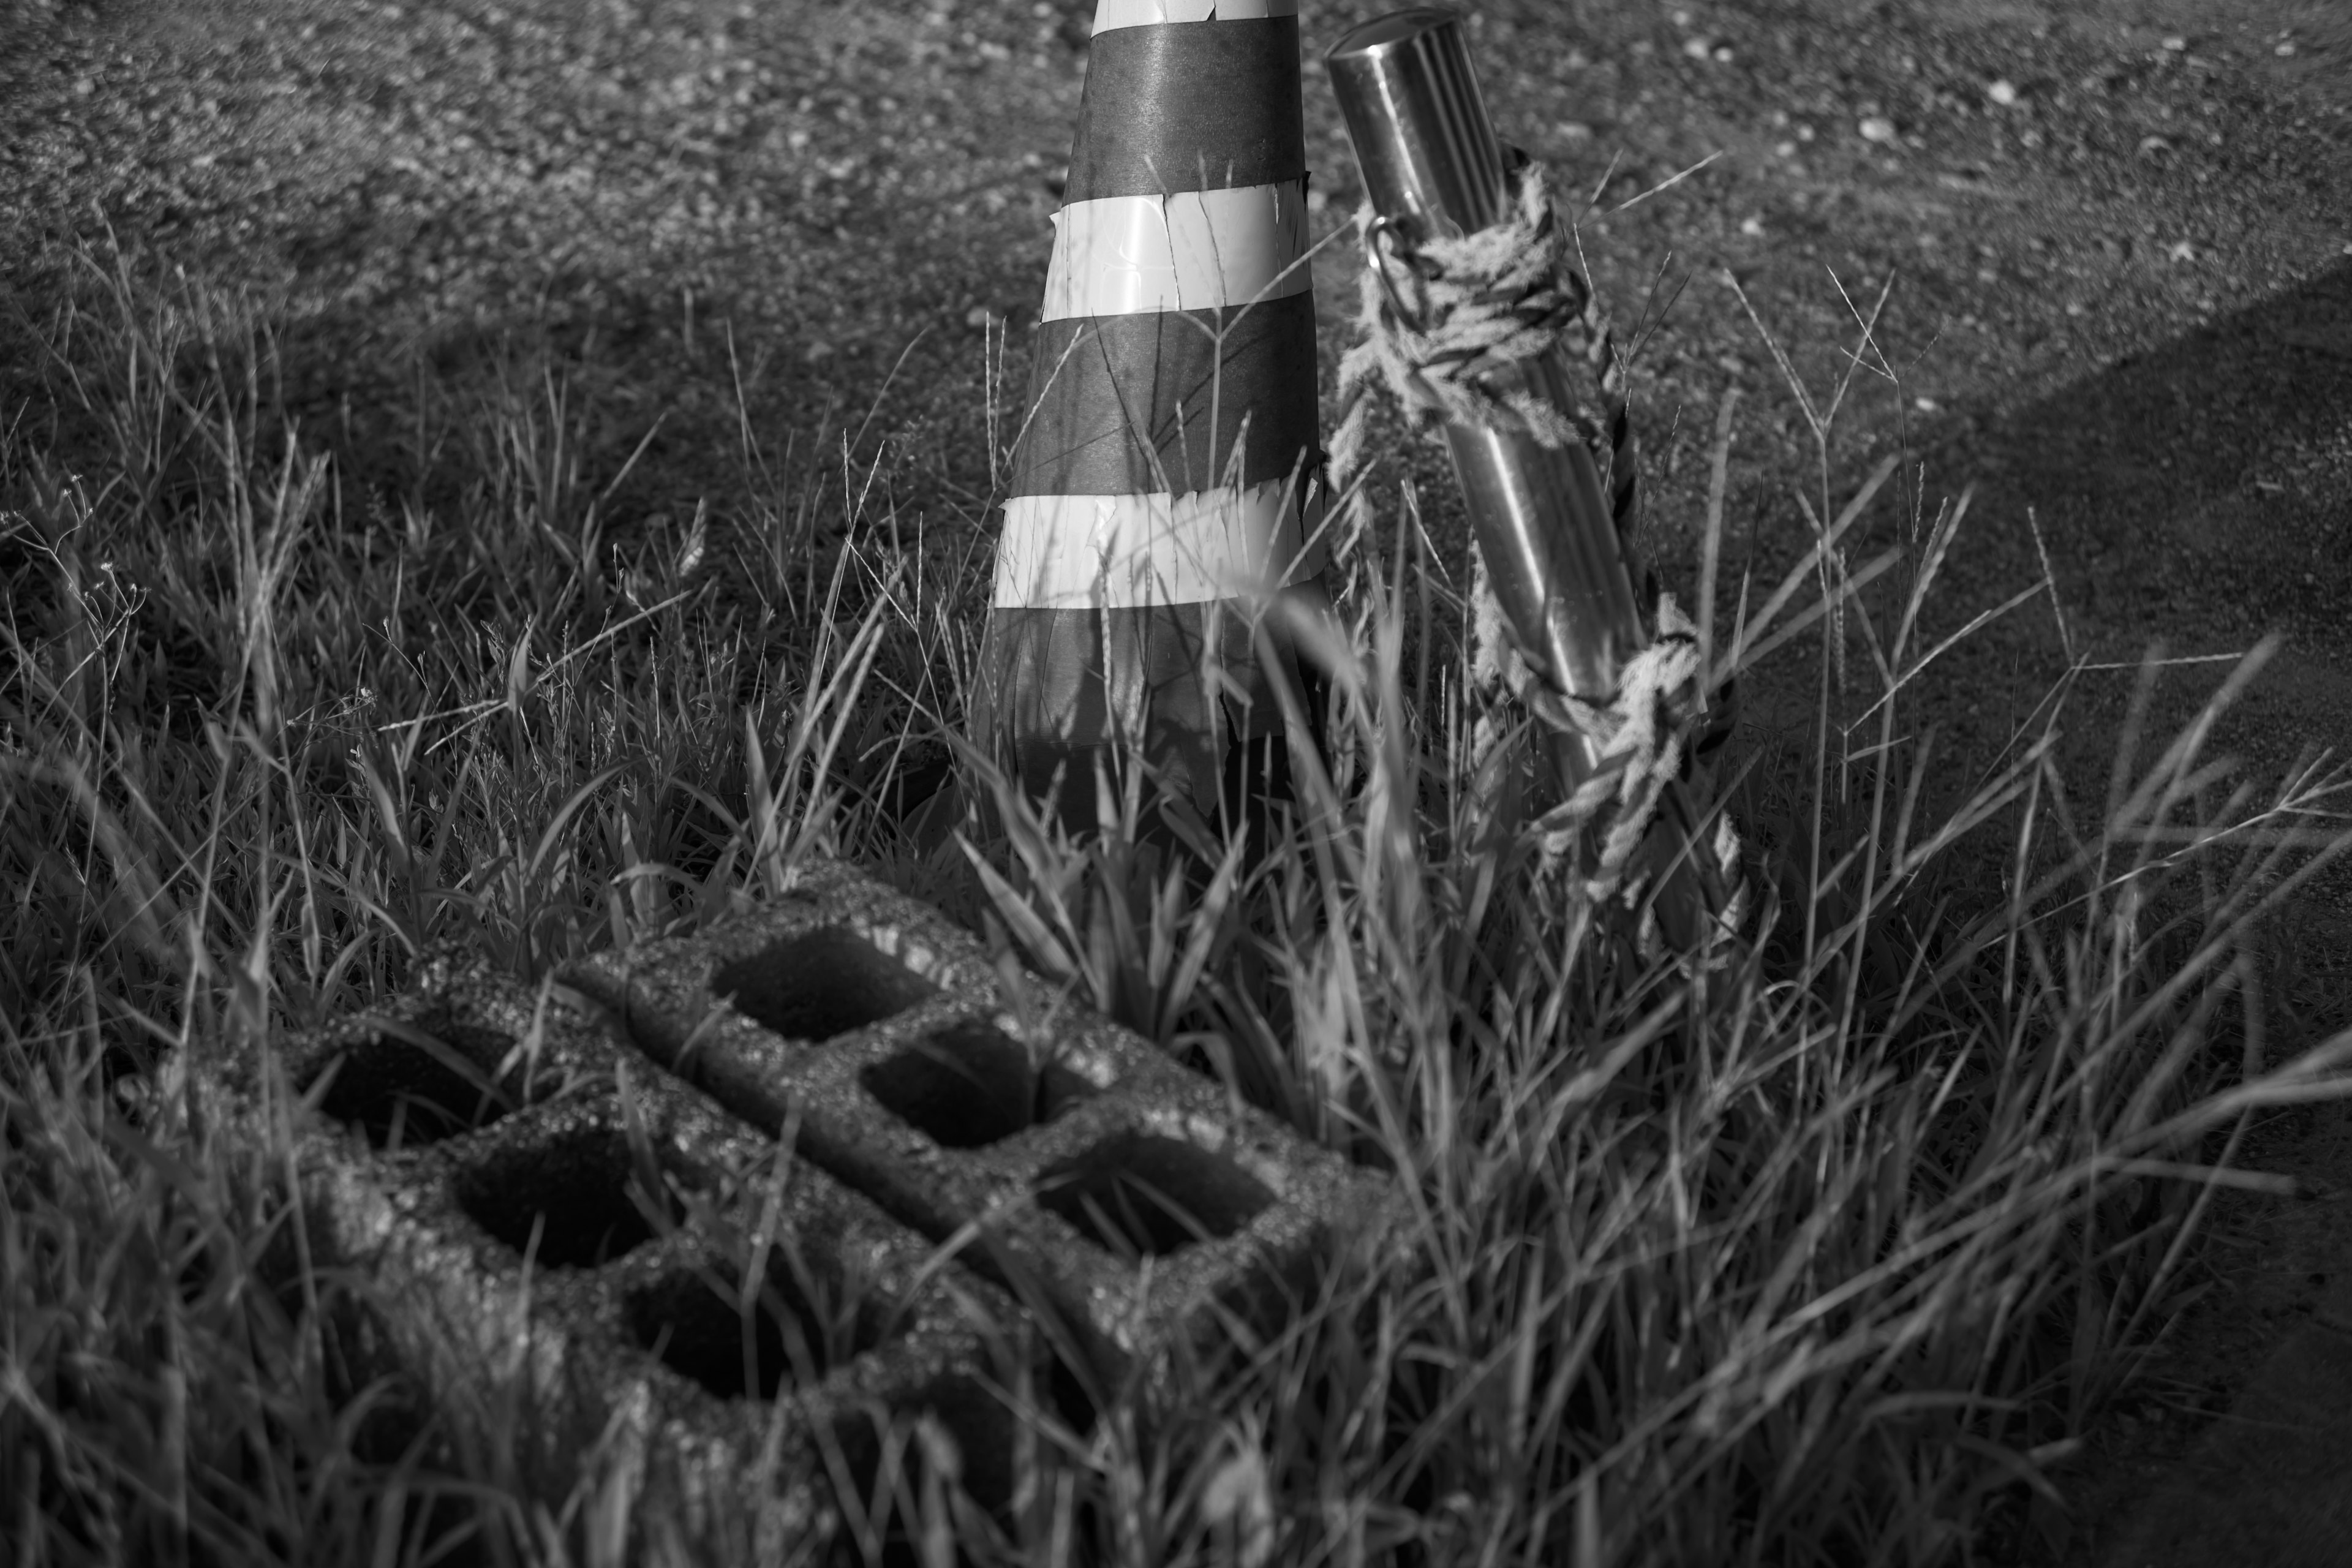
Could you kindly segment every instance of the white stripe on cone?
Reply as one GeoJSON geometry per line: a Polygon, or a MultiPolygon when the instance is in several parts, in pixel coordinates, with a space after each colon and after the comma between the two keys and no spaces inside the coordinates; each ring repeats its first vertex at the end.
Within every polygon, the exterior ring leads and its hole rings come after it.
{"type": "Polygon", "coordinates": [[[1128,609],[1207,602],[1264,595],[1287,582],[1310,577],[1323,569],[1321,542],[1302,560],[1296,482],[1285,478],[1236,489],[1227,487],[1182,494],[1016,496],[1007,502],[992,605],[1005,609],[1128,609]]]}
{"type": "Polygon", "coordinates": [[[1301,261],[1308,244],[1303,179],[1271,184],[1156,195],[1108,197],[1070,203],[1054,216],[1055,229],[1041,319],[1053,320],[1235,306],[1305,293],[1311,288],[1311,269],[1301,261]]]}
{"type": "Polygon", "coordinates": [[[1121,27],[1219,20],[1254,20],[1297,15],[1297,0],[1099,0],[1092,29],[1097,34],[1121,27]]]}

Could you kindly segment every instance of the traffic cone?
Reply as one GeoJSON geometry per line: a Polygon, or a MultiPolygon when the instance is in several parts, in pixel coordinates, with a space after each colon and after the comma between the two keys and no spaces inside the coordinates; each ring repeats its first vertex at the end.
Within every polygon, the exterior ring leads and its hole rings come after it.
{"type": "Polygon", "coordinates": [[[1018,438],[974,700],[974,738],[1073,831],[1097,823],[1097,773],[1126,749],[1202,810],[1252,811],[1287,790],[1286,728],[1272,680],[1297,678],[1297,663],[1267,608],[1277,595],[1323,603],[1313,494],[1319,448],[1296,0],[1098,0],[1087,82],[1049,267],[1024,429],[1018,438]]]}

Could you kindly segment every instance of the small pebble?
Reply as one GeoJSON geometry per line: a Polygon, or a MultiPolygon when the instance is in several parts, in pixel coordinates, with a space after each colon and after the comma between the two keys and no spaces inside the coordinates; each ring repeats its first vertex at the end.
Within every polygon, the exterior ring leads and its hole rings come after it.
{"type": "Polygon", "coordinates": [[[2078,301],[2071,301],[2065,307],[2065,312],[2069,317],[2079,318],[2087,314],[2087,307],[2078,301]]]}
{"type": "Polygon", "coordinates": [[[76,79],[73,84],[73,93],[79,98],[88,98],[94,92],[95,84],[92,79],[86,75],[76,79]]]}
{"type": "Polygon", "coordinates": [[[1935,399],[1922,395],[1915,398],[1915,406],[1917,411],[1927,414],[1937,412],[1938,405],[1935,399]]]}
{"type": "Polygon", "coordinates": [[[1862,121],[1858,127],[1860,134],[1867,141],[1880,144],[1892,144],[1897,138],[1896,128],[1892,121],[1882,116],[1872,116],[1862,121]]]}
{"type": "Polygon", "coordinates": [[[1734,51],[1727,46],[1719,46],[1714,50],[1712,58],[1717,63],[1728,65],[1734,58],[1734,51]]]}
{"type": "Polygon", "coordinates": [[[2185,51],[2188,47],[2188,41],[2185,37],[2175,35],[2166,37],[2162,41],[2162,47],[2165,50],[2177,53],[2185,51]]]}
{"type": "Polygon", "coordinates": [[[1766,231],[1760,216],[1750,216],[1740,224],[1740,234],[1751,237],[1762,237],[1766,231]]]}
{"type": "Polygon", "coordinates": [[[2278,58],[2288,58],[2294,56],[2296,51],[2296,47],[2292,40],[2280,42],[2275,47],[2274,53],[2278,58]]]}
{"type": "Polygon", "coordinates": [[[1710,41],[1703,37],[1694,37],[1685,41],[1682,51],[1689,58],[1702,61],[1710,58],[1712,48],[1710,41]]]}
{"type": "Polygon", "coordinates": [[[2193,262],[2197,258],[2197,254],[2191,243],[2184,238],[2168,246],[2167,253],[2169,260],[2176,263],[2193,262]]]}
{"type": "Polygon", "coordinates": [[[1774,151],[1777,157],[1784,159],[1793,158],[1798,152],[1797,144],[1791,141],[1784,141],[1776,144],[1774,151]]]}
{"type": "Polygon", "coordinates": [[[820,341],[810,343],[804,352],[804,357],[810,363],[819,363],[831,357],[835,352],[831,345],[820,341]]]}
{"type": "Polygon", "coordinates": [[[1987,96],[1996,104],[2004,108],[2012,106],[2018,101],[2020,95],[2017,88],[2005,78],[1993,82],[1987,89],[1987,96]]]}

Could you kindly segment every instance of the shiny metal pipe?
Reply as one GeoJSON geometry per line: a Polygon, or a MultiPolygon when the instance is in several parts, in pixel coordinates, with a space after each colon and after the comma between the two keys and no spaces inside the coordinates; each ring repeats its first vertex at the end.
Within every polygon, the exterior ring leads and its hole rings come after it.
{"type": "MultiPolygon", "coordinates": [[[[1593,457],[1580,440],[1548,448],[1531,435],[1449,423],[1444,433],[1494,591],[1528,662],[1558,690],[1601,700],[1614,693],[1625,661],[1645,643],[1633,563],[1611,512],[1593,457]]],[[[1511,199],[1509,167],[1483,100],[1458,13],[1421,6],[1389,14],[1352,30],[1328,52],[1326,61],[1374,212],[1410,243],[1472,232],[1502,219],[1511,199]]],[[[1721,904],[1701,889],[1715,881],[1704,847],[1690,842],[1696,819],[1685,794],[1677,788],[1665,802],[1649,849],[1654,869],[1681,862],[1663,881],[1656,909],[1667,940],[1686,952],[1705,935],[1709,910],[1721,904]]],[[[1563,349],[1496,377],[1496,391],[1526,390],[1565,410],[1576,406],[1571,363],[1563,349]]],[[[1598,769],[1596,748],[1580,737],[1565,737],[1551,749],[1565,787],[1571,790],[1598,769]]]]}
{"type": "MultiPolygon", "coordinates": [[[[1558,689],[1590,697],[1613,692],[1619,668],[1643,642],[1632,565],[1609,510],[1592,455],[1580,442],[1548,448],[1529,434],[1454,425],[1445,434],[1496,595],[1528,657],[1558,689]]],[[[1457,13],[1428,6],[1384,16],[1349,33],[1326,58],[1374,211],[1413,242],[1489,227],[1505,215],[1510,196],[1507,162],[1478,88],[1457,13]]],[[[1566,410],[1576,404],[1565,353],[1527,365],[1497,391],[1527,390],[1566,410]]]]}

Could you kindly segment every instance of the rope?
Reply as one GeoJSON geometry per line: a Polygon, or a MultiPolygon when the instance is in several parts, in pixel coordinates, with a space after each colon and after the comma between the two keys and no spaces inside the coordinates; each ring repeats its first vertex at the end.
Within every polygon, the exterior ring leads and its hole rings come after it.
{"type": "Polygon", "coordinates": [[[1606,808],[1610,825],[1602,836],[1598,865],[1585,886],[1590,898],[1603,900],[1621,884],[1632,858],[1656,818],[1665,793],[1682,775],[1690,733],[1698,721],[1698,698],[1703,679],[1696,628],[1668,594],[1658,598],[1656,638],[1624,664],[1613,699],[1604,701],[1555,693],[1532,678],[1523,679],[1517,693],[1547,725],[1582,734],[1594,743],[1601,767],[1566,800],[1536,821],[1535,830],[1548,860],[1561,857],[1606,808]]]}
{"type": "MultiPolygon", "coordinates": [[[[1347,498],[1351,525],[1360,525],[1362,497],[1349,489],[1363,460],[1372,389],[1384,387],[1417,435],[1452,422],[1527,433],[1548,448],[1583,438],[1603,468],[1614,523],[1629,548],[1640,509],[1638,447],[1627,404],[1628,370],[1594,289],[1569,261],[1566,234],[1551,205],[1542,167],[1529,163],[1521,172],[1511,210],[1495,226],[1467,236],[1412,241],[1363,207],[1355,217],[1368,263],[1360,280],[1359,342],[1340,360],[1338,392],[1347,406],[1329,451],[1330,492],[1347,498]],[[1558,348],[1574,335],[1598,382],[1602,418],[1597,426],[1578,410],[1562,411],[1526,391],[1509,372],[1558,348]]],[[[1618,890],[1670,787],[1679,781],[1702,717],[1704,678],[1696,627],[1668,594],[1657,596],[1655,640],[1625,662],[1613,695],[1598,700],[1557,689],[1517,657],[1479,560],[1472,607],[1481,683],[1506,684],[1547,725],[1589,737],[1603,766],[1533,825],[1547,861],[1558,861],[1605,812],[1609,820],[1585,892],[1597,902],[1618,890]]],[[[1727,918],[1738,919],[1738,834],[1720,816],[1711,847],[1716,872],[1735,889],[1727,918]]]]}
{"type": "Polygon", "coordinates": [[[1330,492],[1344,495],[1361,465],[1373,386],[1384,386],[1416,433],[1427,434],[1446,421],[1526,431],[1548,447],[1577,436],[1586,439],[1601,465],[1620,538],[1631,544],[1640,511],[1639,450],[1628,408],[1628,371],[1598,295],[1569,260],[1567,235],[1553,208],[1542,166],[1530,163],[1522,170],[1513,207],[1497,225],[1467,236],[1411,242],[1364,205],[1354,217],[1369,263],[1359,279],[1358,342],[1340,360],[1338,391],[1347,408],[1329,448],[1330,492]],[[1601,418],[1597,426],[1573,409],[1565,414],[1521,389],[1497,393],[1487,382],[1495,374],[1544,355],[1572,335],[1599,385],[1601,418]]]}

